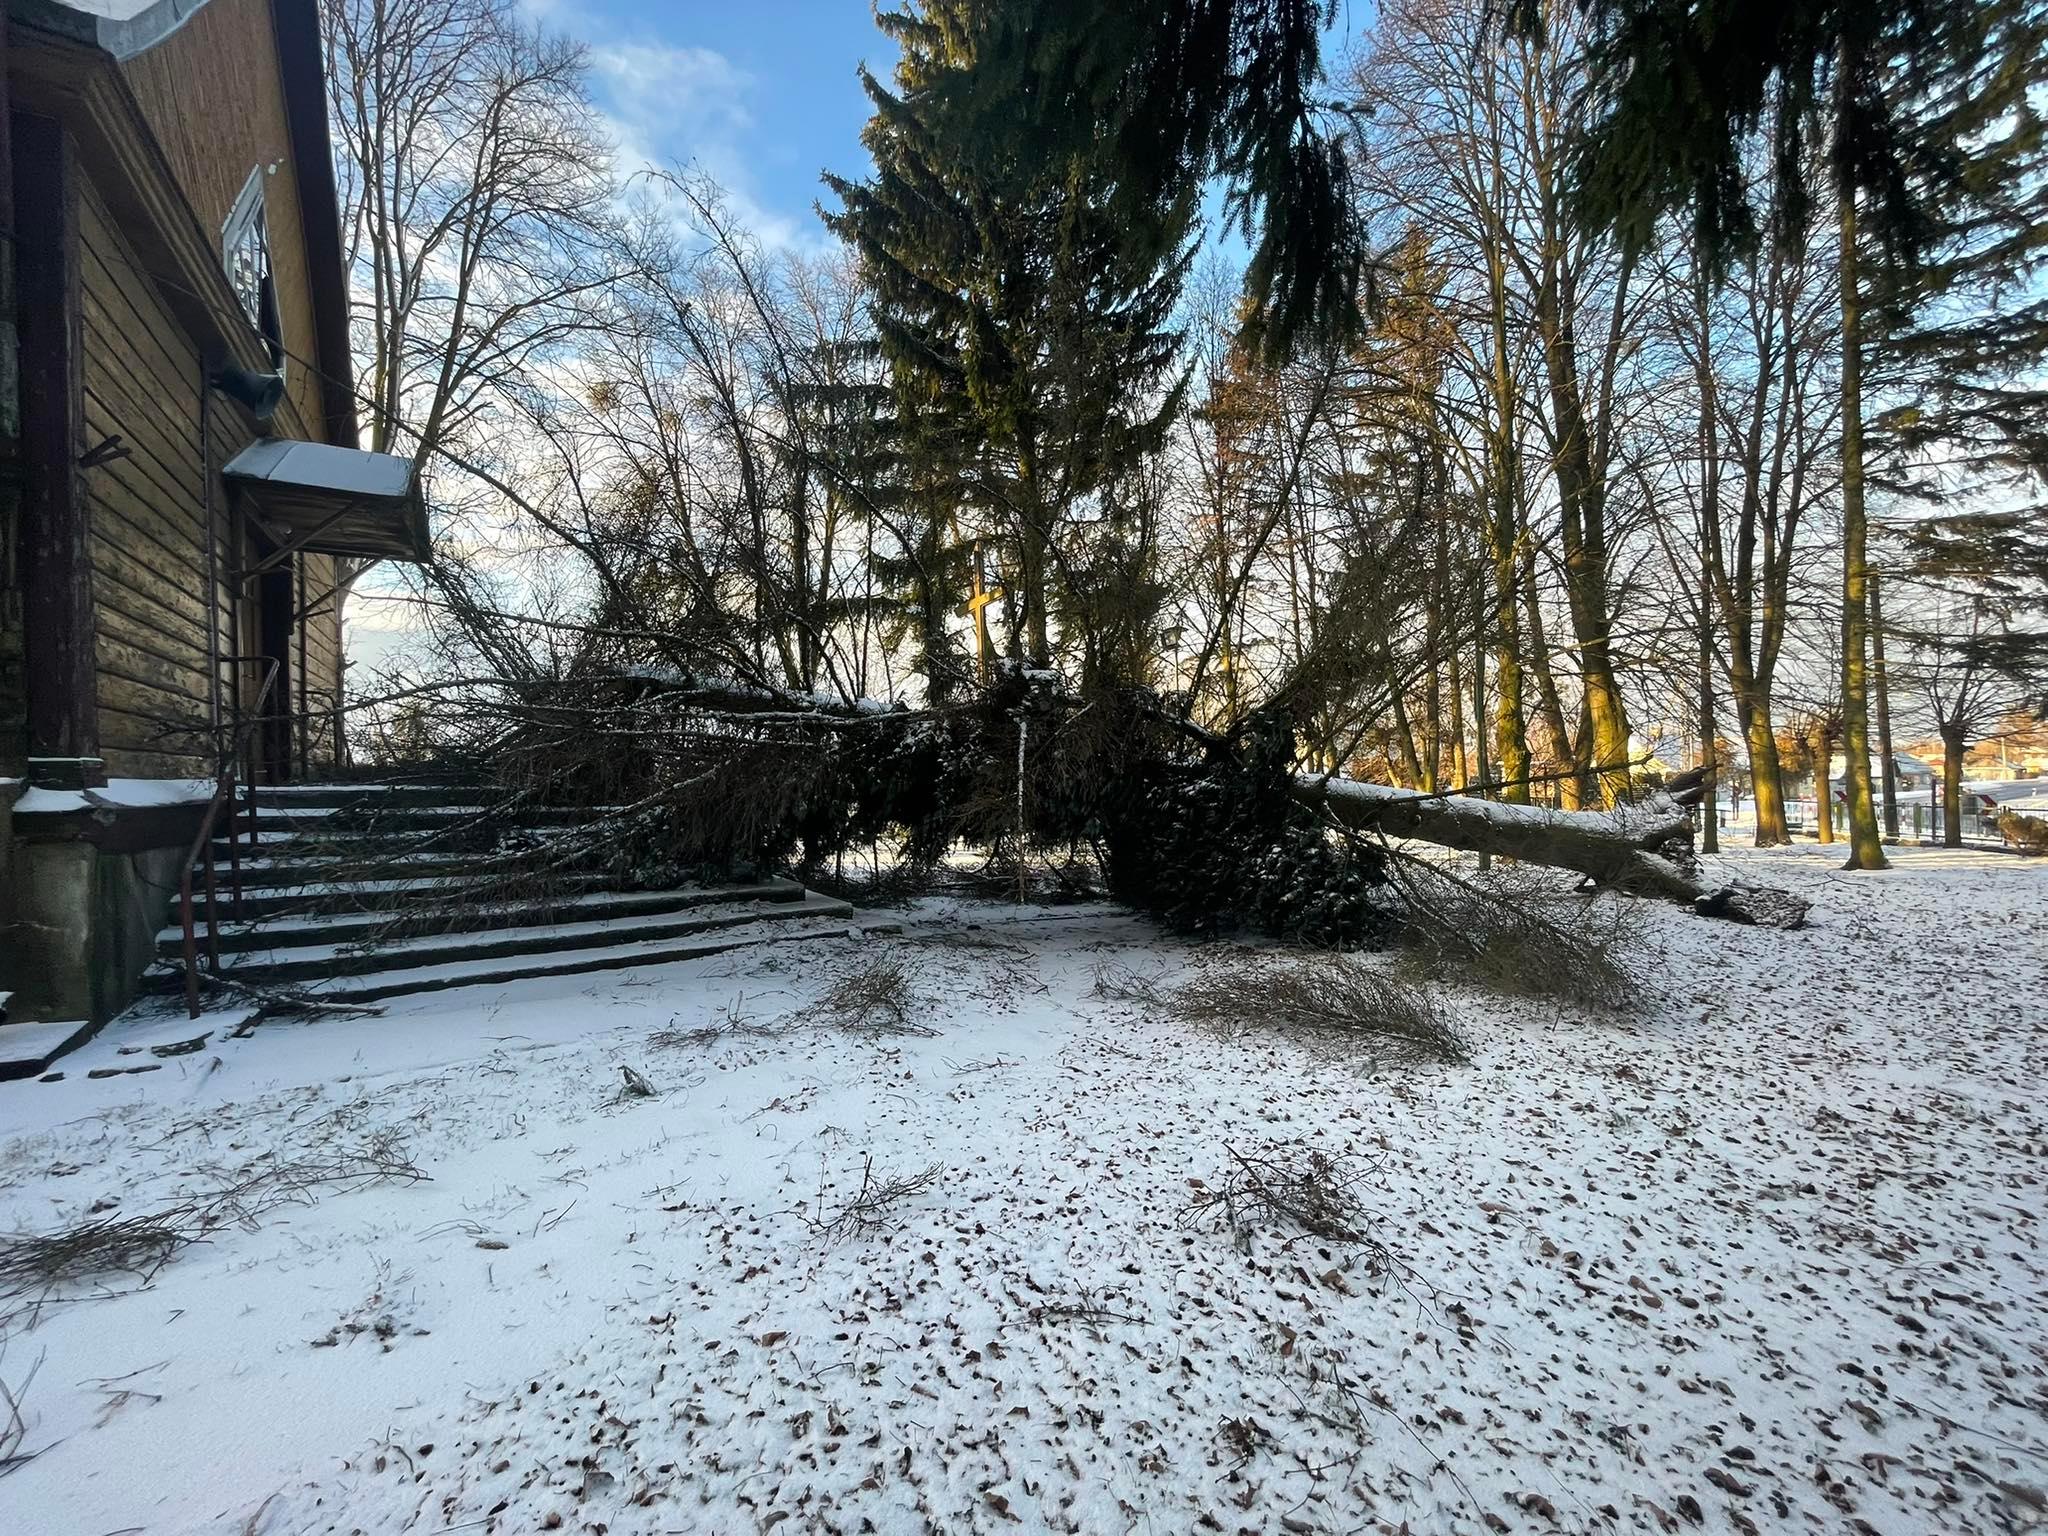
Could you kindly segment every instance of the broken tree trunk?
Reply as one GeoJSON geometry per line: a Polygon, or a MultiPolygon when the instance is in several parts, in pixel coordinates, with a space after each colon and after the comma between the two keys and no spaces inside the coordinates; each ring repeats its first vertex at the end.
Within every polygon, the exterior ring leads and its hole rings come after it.
{"type": "Polygon", "coordinates": [[[1701,882],[1692,850],[1691,804],[1703,792],[1698,773],[1676,779],[1669,789],[1607,812],[1566,811],[1459,796],[1432,795],[1335,777],[1301,776],[1295,781],[1295,799],[1349,828],[1575,871],[1606,887],[1688,903],[1702,914],[1779,927],[1800,927],[1808,904],[1786,893],[1741,885],[1710,887],[1701,882]]]}

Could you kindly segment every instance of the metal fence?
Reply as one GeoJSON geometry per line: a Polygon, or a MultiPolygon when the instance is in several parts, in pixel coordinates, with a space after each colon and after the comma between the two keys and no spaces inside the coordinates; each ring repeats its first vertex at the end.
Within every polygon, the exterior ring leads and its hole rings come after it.
{"type": "MultiPolygon", "coordinates": [[[[1943,806],[1920,798],[1902,801],[1899,806],[1900,834],[1903,839],[1938,841],[1944,837],[1945,818],[1943,806]]],[[[1999,811],[1965,803],[1960,818],[1960,832],[1965,841],[2003,842],[1998,825],[1999,811]]],[[[1817,826],[1816,802],[1808,798],[1788,801],[1786,806],[1788,826],[1795,830],[1810,832],[1817,826]]],[[[1837,835],[1845,835],[1846,808],[1838,800],[1834,807],[1834,824],[1837,835]]]]}

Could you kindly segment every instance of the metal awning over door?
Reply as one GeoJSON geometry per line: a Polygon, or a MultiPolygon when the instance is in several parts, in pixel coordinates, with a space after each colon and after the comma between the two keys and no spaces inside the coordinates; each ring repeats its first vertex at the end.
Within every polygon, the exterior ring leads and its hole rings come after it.
{"type": "Polygon", "coordinates": [[[425,562],[430,548],[424,504],[411,461],[391,455],[296,440],[264,438],[241,451],[224,467],[223,476],[239,497],[241,507],[272,542],[276,554],[315,553],[360,558],[425,562]]]}

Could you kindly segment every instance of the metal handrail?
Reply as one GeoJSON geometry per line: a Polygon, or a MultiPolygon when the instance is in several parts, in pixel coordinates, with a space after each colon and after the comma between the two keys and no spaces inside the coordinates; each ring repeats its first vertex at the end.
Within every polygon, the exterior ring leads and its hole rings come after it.
{"type": "Polygon", "coordinates": [[[216,785],[183,868],[180,885],[180,907],[188,1016],[196,1019],[200,1015],[197,926],[194,903],[194,869],[203,862],[206,901],[205,920],[208,969],[219,975],[217,890],[212,833],[223,806],[230,807],[229,832],[230,881],[235,917],[241,916],[241,886],[239,856],[240,831],[231,808],[237,787],[237,770],[246,732],[263,721],[263,710],[279,675],[280,659],[265,658],[265,671],[248,720],[238,720],[230,730],[228,745],[216,758],[216,785]]]}

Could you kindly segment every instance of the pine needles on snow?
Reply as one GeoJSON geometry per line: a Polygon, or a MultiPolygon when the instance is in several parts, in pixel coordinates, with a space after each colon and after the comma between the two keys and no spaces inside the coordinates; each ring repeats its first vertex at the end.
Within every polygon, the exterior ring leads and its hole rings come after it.
{"type": "Polygon", "coordinates": [[[1275,1031],[1297,1035],[1317,1045],[1367,1047],[1391,1061],[1461,1063],[1470,1059],[1465,1041],[1427,989],[1357,960],[1336,955],[1297,962],[1258,962],[1216,967],[1196,980],[1167,991],[1154,978],[1127,971],[1106,971],[1098,977],[1096,994],[1152,1007],[1186,1024],[1232,1038],[1249,1031],[1275,1031]]]}

